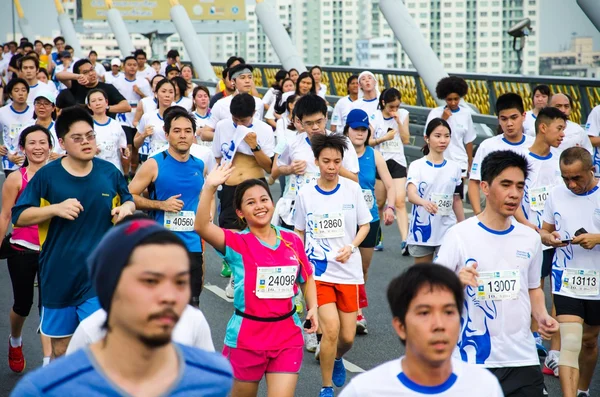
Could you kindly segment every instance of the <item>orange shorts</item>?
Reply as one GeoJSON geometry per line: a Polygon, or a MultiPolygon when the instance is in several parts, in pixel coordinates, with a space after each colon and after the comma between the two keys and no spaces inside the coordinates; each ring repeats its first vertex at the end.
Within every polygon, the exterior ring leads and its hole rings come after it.
{"type": "Polygon", "coordinates": [[[335,303],[338,310],[347,313],[357,312],[359,307],[359,285],[353,284],[340,284],[324,282],[315,280],[317,293],[317,302],[319,306],[322,306],[329,303],[335,303]]]}

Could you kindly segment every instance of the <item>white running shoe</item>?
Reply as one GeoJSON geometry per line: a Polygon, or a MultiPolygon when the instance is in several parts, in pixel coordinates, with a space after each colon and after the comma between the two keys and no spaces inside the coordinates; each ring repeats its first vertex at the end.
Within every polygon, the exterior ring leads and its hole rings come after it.
{"type": "Polygon", "coordinates": [[[318,362],[320,360],[320,356],[319,358],[320,352],[320,343],[318,343],[315,351],[315,358],[318,362]]]}
{"type": "Polygon", "coordinates": [[[234,281],[233,277],[230,277],[229,282],[225,289],[225,293],[227,298],[232,299],[234,298],[234,281]]]}
{"type": "Polygon", "coordinates": [[[307,351],[313,353],[317,350],[318,344],[316,333],[310,333],[303,332],[304,338],[305,347],[307,351]]]}

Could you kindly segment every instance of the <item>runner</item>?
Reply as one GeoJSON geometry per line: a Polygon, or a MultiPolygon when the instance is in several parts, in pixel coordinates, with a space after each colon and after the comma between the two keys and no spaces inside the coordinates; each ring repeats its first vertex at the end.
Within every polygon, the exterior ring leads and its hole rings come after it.
{"type": "Polygon", "coordinates": [[[540,279],[542,260],[542,246],[539,235],[531,228],[511,221],[522,199],[524,186],[528,175],[528,165],[525,157],[509,150],[500,150],[488,154],[481,165],[481,187],[487,199],[487,204],[483,212],[460,223],[448,230],[442,243],[436,262],[456,272],[465,288],[465,305],[462,313],[461,332],[456,353],[464,361],[488,368],[498,379],[506,396],[522,396],[541,397],[544,393],[544,383],[534,339],[530,331],[531,315],[538,321],[540,334],[547,339],[558,330],[558,324],[548,313],[545,306],[544,293],[540,286],[540,279]]]}
{"type": "Polygon", "coordinates": [[[193,104],[193,100],[186,96],[187,83],[182,77],[178,76],[170,79],[170,81],[174,84],[175,90],[175,101],[174,99],[175,104],[182,107],[189,112],[192,110],[193,104]]]}
{"type": "Polygon", "coordinates": [[[412,161],[408,171],[407,188],[409,202],[413,203],[408,240],[408,250],[411,256],[415,258],[415,264],[430,263],[439,249],[443,238],[447,231],[457,223],[456,206],[455,202],[460,200],[459,195],[455,193],[456,187],[461,184],[461,166],[455,162],[445,158],[445,152],[451,141],[451,130],[448,122],[440,118],[433,118],[426,127],[425,144],[422,150],[425,157],[412,161]]]}
{"type": "Polygon", "coordinates": [[[105,81],[105,77],[106,71],[103,65],[97,61],[98,54],[95,50],[91,50],[88,55],[88,58],[92,64],[98,76],[99,80],[104,82],[105,81]]]}
{"type": "Polygon", "coordinates": [[[281,225],[280,221],[281,217],[279,211],[280,208],[282,208],[280,202],[284,195],[288,183],[289,175],[283,175],[279,172],[277,163],[279,157],[283,152],[289,143],[292,142],[301,130],[295,124],[296,117],[294,112],[295,104],[301,98],[295,95],[292,95],[286,99],[286,110],[280,119],[277,120],[275,134],[277,144],[274,151],[275,153],[271,174],[268,179],[269,185],[272,185],[279,178],[281,193],[280,200],[277,201],[275,221],[276,219],[276,225],[281,225]]]}
{"type": "Polygon", "coordinates": [[[39,81],[37,75],[39,71],[39,61],[36,55],[31,54],[23,57],[20,60],[19,66],[20,76],[27,81],[30,89],[27,99],[27,102],[30,106],[40,92],[51,92],[56,94],[57,90],[55,84],[49,84],[39,81]]]}
{"type": "Polygon", "coordinates": [[[341,130],[345,124],[346,120],[343,116],[348,114],[352,103],[358,99],[359,88],[358,79],[358,75],[351,75],[347,80],[346,84],[348,95],[344,97],[338,99],[336,103],[332,114],[331,125],[330,127],[332,132],[336,132],[339,128],[341,130]]]}
{"type": "Polygon", "coordinates": [[[176,65],[168,65],[165,70],[164,72],[167,79],[171,80],[175,78],[180,76],[181,74],[180,68],[176,65]]]}
{"type": "MultiPolygon", "coordinates": [[[[348,112],[352,109],[363,109],[369,116],[369,122],[372,124],[375,120],[376,115],[378,108],[378,99],[380,94],[378,84],[378,82],[373,73],[368,71],[364,71],[359,74],[358,82],[359,80],[359,90],[358,99],[352,103],[350,107],[346,109],[348,112]]],[[[347,116],[347,113],[342,115],[342,119],[347,116]]]]}
{"type": "Polygon", "coordinates": [[[181,77],[186,81],[187,85],[186,95],[184,95],[193,101],[193,92],[194,90],[198,85],[192,81],[193,77],[193,70],[191,66],[189,65],[184,65],[181,70],[181,77]]]}
{"type": "Polygon", "coordinates": [[[532,110],[527,111],[525,116],[525,120],[523,126],[525,133],[534,137],[536,136],[536,129],[535,125],[537,116],[541,109],[548,106],[548,102],[551,95],[550,87],[544,84],[534,87],[532,94],[532,110]]]}
{"type": "MultiPolygon", "coordinates": [[[[43,91],[38,93],[34,99],[33,105],[34,111],[34,119],[25,125],[26,127],[32,125],[40,125],[47,129],[50,133],[52,138],[52,148],[49,157],[50,161],[55,160],[63,156],[66,152],[60,147],[56,133],[55,128],[56,108],[55,104],[56,100],[53,93],[48,91],[44,92],[43,91]]],[[[15,160],[19,165],[24,158],[22,151],[17,150],[8,156],[10,161],[15,160]]]]}
{"type": "Polygon", "coordinates": [[[293,68],[288,71],[289,75],[289,77],[294,81],[292,82],[296,83],[299,76],[299,73],[297,69],[293,68]]]}
{"type": "Polygon", "coordinates": [[[300,190],[296,199],[294,221],[295,230],[305,241],[305,251],[315,270],[319,318],[322,335],[318,356],[320,360],[322,383],[320,397],[333,396],[333,384],[340,388],[346,381],[346,370],[341,357],[351,349],[355,337],[359,295],[359,285],[364,284],[360,252],[358,247],[368,235],[372,217],[363,196],[362,190],[356,182],[340,176],[344,152],[347,147],[348,138],[337,135],[314,134],[311,139],[311,145],[320,173],[316,182],[308,184],[300,190]]]}
{"type": "Polygon", "coordinates": [[[145,51],[141,49],[137,49],[133,54],[137,62],[138,69],[137,67],[136,77],[144,78],[149,81],[157,74],[155,70],[147,63],[147,55],[145,51]]]}
{"type": "Polygon", "coordinates": [[[227,396],[231,388],[231,367],[220,355],[171,342],[172,333],[190,298],[189,277],[189,258],[184,243],[176,236],[151,220],[135,220],[117,226],[107,233],[89,259],[90,274],[102,308],[108,313],[106,322],[107,334],[103,339],[60,360],[48,367],[28,374],[11,393],[15,396],[32,395],[93,395],[102,390],[103,395],[196,395],[227,396]]]}
{"type": "Polygon", "coordinates": [[[492,152],[500,150],[509,150],[522,155],[526,156],[529,148],[533,145],[534,138],[524,134],[523,128],[524,114],[524,110],[522,98],[518,94],[512,93],[506,93],[497,98],[496,105],[496,109],[498,116],[499,125],[503,133],[494,137],[487,139],[480,144],[474,158],[469,176],[468,195],[469,201],[475,214],[478,215],[481,211],[480,182],[482,181],[481,176],[481,166],[484,159],[492,152]]]}
{"type": "Polygon", "coordinates": [[[486,370],[451,357],[459,338],[461,325],[460,321],[464,300],[462,285],[456,275],[441,266],[432,264],[423,264],[409,268],[390,282],[387,292],[387,298],[393,316],[392,323],[395,332],[405,347],[405,355],[381,365],[354,378],[339,397],[416,397],[425,395],[451,397],[476,396],[504,397],[497,379],[486,370]]]}
{"type": "Polygon", "coordinates": [[[50,163],[39,170],[19,199],[12,212],[12,223],[18,227],[39,225],[41,253],[40,258],[41,275],[38,281],[42,291],[42,312],[40,328],[41,333],[52,338],[52,352],[54,358],[64,354],[70,338],[80,321],[99,308],[97,297],[88,277],[84,261],[98,243],[104,233],[112,226],[111,219],[120,219],[136,210],[122,174],[110,163],[94,158],[96,151],[95,135],[93,131],[93,119],[86,110],[79,107],[63,109],[56,122],[56,130],[61,146],[68,154],[61,159],[50,163]],[[68,245],[69,251],[63,250],[68,245]]]}
{"type": "Polygon", "coordinates": [[[290,96],[294,95],[299,96],[294,94],[295,85],[291,79],[285,78],[282,82],[282,91],[276,91],[271,102],[270,106],[264,115],[264,119],[267,124],[274,128],[277,128],[277,121],[283,117],[287,116],[286,107],[286,103],[290,96]],[[285,100],[283,99],[285,95],[285,100]]]}
{"type": "Polygon", "coordinates": [[[105,76],[105,83],[109,84],[113,84],[115,80],[123,75],[121,71],[121,60],[118,58],[113,58],[111,61],[111,73],[106,73],[105,76]]]}
{"type": "Polygon", "coordinates": [[[29,87],[26,81],[21,78],[13,78],[6,86],[6,92],[11,100],[11,104],[0,108],[0,125],[2,128],[3,144],[0,148],[0,153],[3,157],[2,162],[5,176],[18,169],[24,160],[23,156],[14,156],[18,148],[18,139],[19,133],[33,118],[34,109],[27,104],[27,99],[29,91],[29,87]]]}
{"type": "Polygon", "coordinates": [[[163,75],[157,74],[151,78],[150,83],[151,88],[153,95],[142,98],[136,108],[134,119],[132,125],[137,128],[143,114],[155,111],[157,108],[157,100],[154,94],[156,91],[156,87],[159,81],[166,79],[163,75]]]}
{"type": "Polygon", "coordinates": [[[94,121],[94,130],[96,134],[96,141],[99,152],[96,156],[111,163],[123,173],[122,160],[130,157],[130,152],[127,143],[127,139],[122,125],[115,120],[107,116],[106,111],[108,100],[106,93],[99,89],[89,91],[87,102],[94,121]]]}
{"type": "Polygon", "coordinates": [[[191,295],[190,304],[198,308],[200,294],[202,289],[204,270],[204,264],[200,237],[194,231],[194,219],[199,197],[209,165],[199,158],[190,155],[190,150],[193,143],[196,129],[195,118],[184,109],[178,106],[174,106],[164,110],[164,133],[169,145],[168,149],[148,159],[140,169],[129,185],[130,192],[133,196],[137,209],[149,211],[151,217],[166,228],[176,233],[184,242],[191,256],[190,271],[191,295]],[[148,189],[149,199],[142,195],[148,189]]]}
{"type": "Polygon", "coordinates": [[[208,107],[210,98],[210,93],[207,87],[201,86],[196,86],[193,91],[192,96],[194,102],[193,104],[192,111],[195,117],[196,125],[196,137],[195,139],[198,144],[211,148],[213,146],[211,141],[204,142],[201,138],[201,130],[209,121],[211,109],[208,107]]]}
{"type": "MultiPolygon", "coordinates": [[[[380,217],[376,202],[376,176],[379,176],[387,194],[387,201],[395,202],[396,198],[395,186],[383,156],[368,145],[370,137],[368,115],[360,109],[354,109],[348,115],[346,124],[342,133],[349,138],[358,156],[360,170],[358,176],[359,182],[365,201],[373,219],[370,225],[369,233],[359,246],[359,250],[361,255],[364,284],[359,286],[359,308],[356,323],[356,333],[361,334],[368,334],[367,324],[362,309],[368,307],[368,301],[365,287],[368,277],[368,270],[370,266],[374,250],[377,243],[380,231],[380,217]]],[[[394,220],[395,209],[389,205],[383,212],[383,220],[385,225],[391,225],[394,220]]]]}
{"type": "Polygon", "coordinates": [[[321,82],[323,72],[322,71],[321,67],[317,65],[311,67],[309,71],[314,80],[315,88],[316,93],[322,98],[325,99],[325,96],[327,92],[327,86],[321,82]]]}
{"type": "Polygon", "coordinates": [[[599,180],[594,175],[591,155],[583,147],[572,147],[561,153],[560,160],[560,171],[564,183],[553,187],[545,203],[541,235],[543,243],[557,249],[552,266],[552,288],[557,319],[560,324],[560,348],[559,373],[562,392],[565,397],[588,397],[591,379],[595,369],[598,353],[597,341],[600,330],[600,296],[599,285],[600,259],[597,246],[600,229],[600,194],[598,190],[599,180]]]}
{"type": "MultiPolygon", "coordinates": [[[[378,219],[383,218],[383,208],[392,207],[397,217],[397,223],[401,238],[401,251],[405,253],[408,234],[408,216],[406,208],[406,187],[407,163],[404,153],[404,146],[410,142],[409,121],[409,113],[404,109],[400,109],[401,101],[401,94],[396,88],[390,88],[383,91],[379,98],[378,110],[374,121],[370,122],[374,132],[368,143],[382,154],[389,172],[392,176],[395,190],[395,202],[390,203],[386,201],[386,189],[377,172],[376,175],[377,179],[375,187],[375,194],[379,215],[378,219]]],[[[383,237],[380,231],[378,241],[375,247],[377,251],[383,250],[383,237]]]]}
{"type": "MultiPolygon", "coordinates": [[[[14,372],[20,373],[25,369],[26,363],[23,353],[22,330],[26,319],[30,312],[34,297],[34,284],[36,277],[39,273],[39,240],[37,226],[17,228],[2,241],[2,251],[8,250],[8,255],[3,255],[7,260],[8,268],[13,290],[14,303],[10,312],[10,330],[8,360],[10,369],[14,372]]],[[[6,178],[2,190],[2,210],[0,214],[0,236],[5,236],[10,224],[12,208],[26,187],[28,183],[38,170],[46,164],[52,145],[52,138],[48,130],[40,126],[31,126],[22,131],[19,138],[19,145],[27,160],[26,164],[16,172],[6,178]]],[[[41,334],[43,358],[43,366],[49,364],[52,352],[49,338],[41,334]]],[[[41,310],[41,291],[38,283],[38,310],[41,310]]]]}
{"type": "MultiPolygon", "coordinates": [[[[207,176],[197,209],[195,225],[196,230],[230,265],[236,281],[234,299],[235,312],[228,324],[223,353],[230,361],[233,368],[234,380],[232,396],[257,396],[260,380],[266,376],[268,396],[294,396],[299,373],[302,363],[302,324],[296,313],[294,297],[298,292],[298,286],[302,287],[309,308],[307,317],[311,326],[305,331],[314,333],[318,327],[316,290],[311,266],[303,250],[302,240],[294,233],[271,225],[274,209],[274,204],[268,186],[261,179],[247,179],[236,186],[234,198],[235,214],[247,225],[241,233],[218,227],[212,223],[209,205],[218,187],[226,184],[236,171],[235,163],[225,162],[207,176]]],[[[249,95],[243,94],[235,97],[233,104],[240,97],[249,95]]]]}
{"type": "MultiPolygon", "coordinates": [[[[568,119],[565,131],[565,137],[558,149],[559,155],[563,151],[569,148],[578,146],[586,149],[592,155],[594,154],[594,150],[587,133],[585,131],[580,125],[569,120],[568,119]]],[[[561,110],[569,119],[573,106],[573,102],[571,97],[561,93],[557,93],[552,95],[549,106],[555,107],[561,110]]]]}
{"type": "Polygon", "coordinates": [[[281,93],[283,90],[282,85],[283,81],[289,77],[287,70],[281,69],[275,74],[275,80],[271,87],[266,92],[262,99],[264,103],[265,112],[272,106],[278,92],[281,93]]]}
{"type": "Polygon", "coordinates": [[[234,95],[236,91],[233,82],[229,78],[229,70],[226,68],[224,68],[221,74],[223,79],[219,83],[223,82],[224,89],[218,92],[212,96],[209,105],[212,110],[217,101],[227,96],[234,95]]]}

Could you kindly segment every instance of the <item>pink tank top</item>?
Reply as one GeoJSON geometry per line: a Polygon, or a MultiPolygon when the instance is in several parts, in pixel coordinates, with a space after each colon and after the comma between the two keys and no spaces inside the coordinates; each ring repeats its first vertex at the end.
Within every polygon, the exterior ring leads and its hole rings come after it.
{"type": "MultiPolygon", "coordinates": [[[[16,249],[23,248],[39,251],[39,239],[38,228],[37,224],[32,226],[20,227],[14,227],[12,237],[10,238],[10,242],[16,249]]],[[[18,199],[28,184],[28,180],[26,166],[17,170],[21,173],[22,179],[22,186],[18,193],[17,198],[18,199]]]]}

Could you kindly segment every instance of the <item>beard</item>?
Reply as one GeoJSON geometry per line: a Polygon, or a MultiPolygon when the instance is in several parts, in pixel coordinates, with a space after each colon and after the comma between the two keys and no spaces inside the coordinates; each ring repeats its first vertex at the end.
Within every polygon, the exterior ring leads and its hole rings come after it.
{"type": "Polygon", "coordinates": [[[171,333],[166,334],[149,336],[145,335],[139,335],[138,338],[146,347],[152,349],[162,347],[170,343],[171,341],[171,333]]]}

